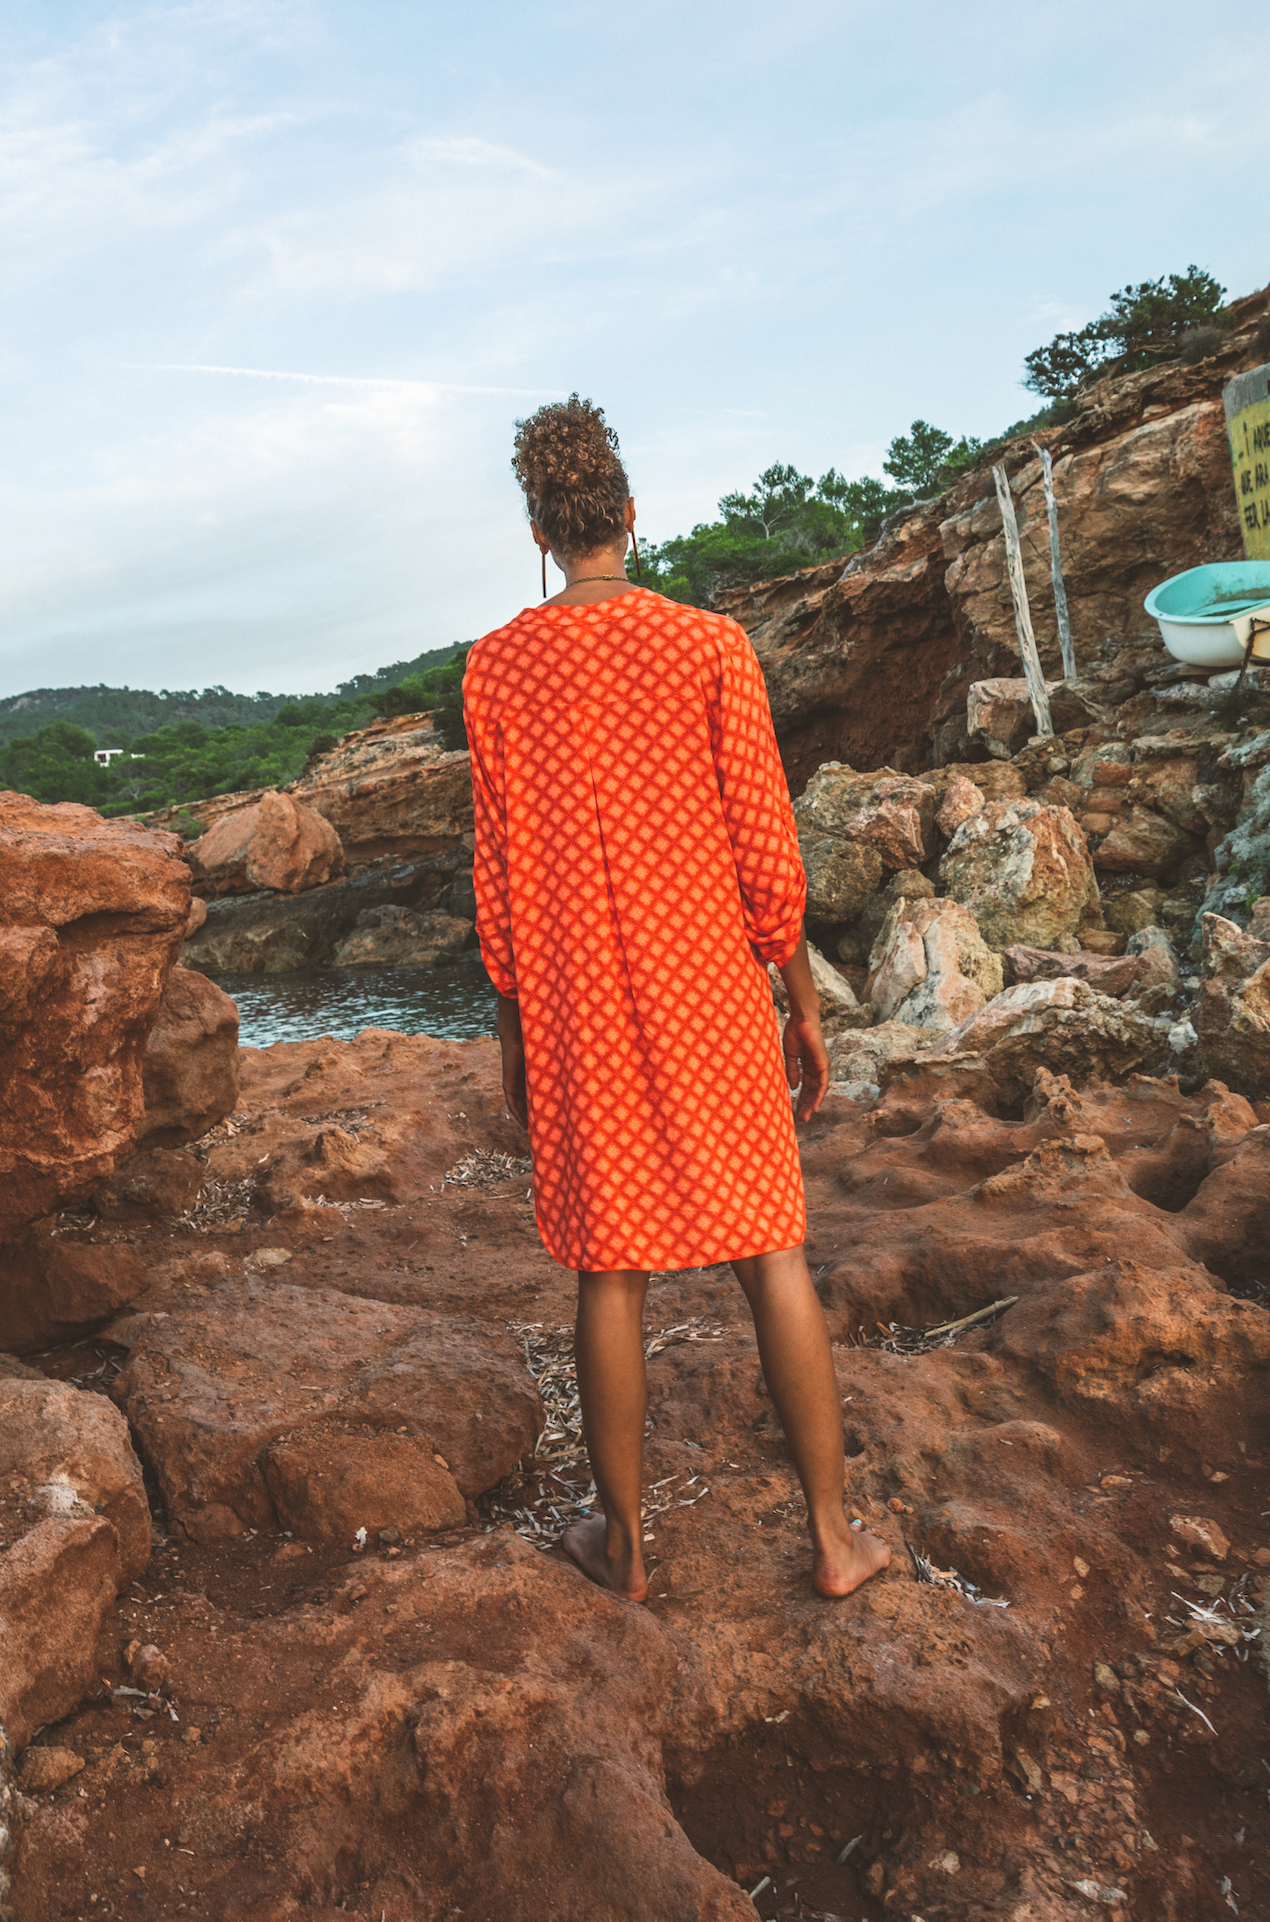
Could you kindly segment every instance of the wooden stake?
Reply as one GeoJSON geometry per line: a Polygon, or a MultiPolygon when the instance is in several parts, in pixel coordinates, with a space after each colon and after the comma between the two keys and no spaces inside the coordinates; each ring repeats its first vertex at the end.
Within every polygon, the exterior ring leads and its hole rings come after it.
{"type": "Polygon", "coordinates": [[[1058,637],[1065,680],[1074,680],[1077,672],[1065,588],[1062,573],[1056,501],[1052,475],[1052,463],[1049,451],[1033,440],[1032,444],[1040,456],[1047,506],[1051,560],[1051,568],[1058,637]]]}
{"type": "Polygon", "coordinates": [[[1031,621],[1016,518],[1010,489],[1004,466],[995,464],[992,469],[1002,518],[1008,576],[1012,595],[1018,640],[1024,671],[1037,725],[1037,735],[1048,738],[1054,733],[1047,692],[1031,621]]]}
{"type": "Polygon", "coordinates": [[[1017,1302],[1018,1295],[999,1299],[986,1307],[953,1321],[924,1330],[924,1338],[928,1339],[936,1335],[957,1333],[987,1319],[1017,1302]]]}

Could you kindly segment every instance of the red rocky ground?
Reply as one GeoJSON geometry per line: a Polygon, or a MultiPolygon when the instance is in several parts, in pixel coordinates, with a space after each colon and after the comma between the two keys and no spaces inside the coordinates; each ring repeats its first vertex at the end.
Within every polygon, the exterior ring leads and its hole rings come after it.
{"type": "Polygon", "coordinates": [[[588,1484],[561,1424],[558,1328],[571,1318],[572,1282],[538,1246],[519,1137],[503,1114],[493,1043],[452,1044],[369,1032],[356,1041],[244,1051],[240,1109],[203,1144],[203,1197],[185,1219],[64,1219],[64,1234],[145,1264],[149,1288],[101,1339],[34,1358],[48,1374],[115,1389],[148,1469],[157,1529],[153,1559],[122,1600],[99,1650],[102,1690],[27,1750],[12,1871],[20,1919],[190,1916],[225,1922],[407,1922],[826,1916],[930,1922],[1040,1922],[1114,1914],[1155,1922],[1270,1914],[1270,1757],[1260,1625],[1265,1622],[1270,1116],[1214,1084],[1187,1099],[1159,1080],[1078,1091],[1043,1075],[1025,1110],[1003,1116],[981,1067],[956,1062],[901,1074],[873,1106],[833,1099],[805,1135],[812,1256],[836,1345],[849,1448],[848,1501],[895,1549],[888,1573],[837,1606],[812,1595],[798,1489],[765,1393],[741,1297],[725,1269],[659,1277],[652,1288],[648,1475],[653,1591],[646,1611],[613,1602],[539,1545],[588,1484]],[[550,1421],[536,1467],[482,1496],[531,1441],[541,1417],[518,1347],[528,1323],[550,1421]],[[1008,1298],[1013,1305],[953,1336],[911,1335],[1008,1298]],[[64,1785],[35,1790],[40,1751],[66,1751],[64,1785]]]}

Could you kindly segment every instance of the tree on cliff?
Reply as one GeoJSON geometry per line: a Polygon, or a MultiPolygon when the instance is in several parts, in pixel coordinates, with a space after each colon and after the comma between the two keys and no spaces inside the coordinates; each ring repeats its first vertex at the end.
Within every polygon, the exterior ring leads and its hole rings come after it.
{"type": "Polygon", "coordinates": [[[1171,356],[1182,348],[1185,335],[1193,329],[1212,324],[1220,312],[1226,291],[1212,275],[1191,263],[1186,272],[1128,285],[1111,296],[1108,312],[1078,331],[1057,334],[1049,344],[1025,356],[1025,386],[1047,398],[1058,399],[1070,396],[1085,379],[1121,360],[1127,372],[1171,356]]]}
{"type": "Polygon", "coordinates": [[[440,706],[458,716],[458,740],[446,734],[449,744],[463,746],[460,696],[445,678],[454,649],[435,649],[343,684],[334,694],[292,697],[233,695],[221,687],[188,694],[93,688],[39,691],[0,704],[0,784],[46,803],[73,801],[93,806],[108,815],[140,812],[245,789],[284,785],[298,776],[311,756],[335,745],[338,737],[365,726],[400,681],[424,692],[406,697],[404,711],[440,706]],[[30,734],[22,730],[20,717],[57,712],[63,705],[93,721],[92,730],[57,718],[30,734]],[[96,765],[92,755],[99,744],[126,750],[106,768],[96,765]],[[227,711],[232,717],[227,725],[207,726],[187,710],[192,706],[207,719],[227,711]],[[439,694],[431,679],[439,667],[442,678],[439,694]],[[134,715],[149,725],[125,726],[134,715]],[[6,739],[6,722],[16,737],[6,739]]]}
{"type": "Polygon", "coordinates": [[[976,461],[983,445],[977,438],[964,436],[955,443],[951,435],[919,418],[911,423],[910,436],[894,438],[882,468],[917,500],[933,499],[949,487],[959,474],[976,461]]]}
{"type": "MultiPolygon", "coordinates": [[[[639,547],[646,583],[669,598],[696,606],[709,606],[720,592],[849,555],[875,541],[887,517],[943,492],[981,453],[981,442],[964,436],[958,439],[927,422],[915,420],[908,436],[896,437],[889,446],[883,470],[901,485],[891,486],[871,476],[849,482],[832,468],[816,482],[792,465],[777,462],[760,474],[750,489],[725,494],[719,502],[720,521],[697,525],[689,535],[639,547]]],[[[636,579],[633,556],[628,556],[627,576],[636,579]]]]}
{"type": "MultiPolygon", "coordinates": [[[[910,502],[910,495],[889,490],[876,480],[849,482],[832,469],[817,481],[788,464],[775,463],[760,474],[749,490],[731,492],[719,500],[720,521],[696,525],[690,535],[673,538],[659,545],[641,543],[640,554],[645,583],[670,599],[706,607],[719,592],[851,554],[873,538],[884,514],[910,502]]],[[[635,580],[633,557],[628,557],[627,574],[635,580]]]]}
{"type": "Polygon", "coordinates": [[[284,720],[291,726],[303,726],[334,713],[358,715],[347,724],[354,727],[370,716],[372,695],[449,659],[454,648],[444,646],[351,678],[329,693],[290,697],[264,692],[239,694],[218,685],[198,690],[163,690],[158,692],[105,685],[32,689],[0,700],[0,753],[5,743],[33,735],[62,719],[91,733],[94,745],[126,748],[134,738],[189,720],[198,720],[210,732],[236,725],[248,727],[284,720]]]}
{"type": "Polygon", "coordinates": [[[124,755],[102,768],[93,761],[94,736],[67,722],[56,722],[31,736],[0,744],[0,783],[44,803],[75,801],[90,805],[109,815],[138,812],[242,789],[283,785],[300,774],[313,744],[312,723],[325,716],[332,724],[327,740],[368,719],[367,706],[331,708],[318,701],[316,711],[304,714],[305,702],[294,704],[290,723],[285,714],[267,724],[209,729],[190,719],[135,737],[124,755]]]}
{"type": "Polygon", "coordinates": [[[115,786],[106,769],[94,763],[95,739],[89,732],[63,720],[40,730],[36,735],[10,741],[0,758],[0,786],[31,795],[42,802],[69,801],[98,807],[112,796],[115,786]]]}

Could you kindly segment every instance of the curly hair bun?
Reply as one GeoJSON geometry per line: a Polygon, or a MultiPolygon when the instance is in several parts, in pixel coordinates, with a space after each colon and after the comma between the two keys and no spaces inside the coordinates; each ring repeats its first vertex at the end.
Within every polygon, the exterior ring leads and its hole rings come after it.
{"type": "Polygon", "coordinates": [[[556,552],[570,558],[582,557],[614,543],[625,533],[625,508],[631,492],[614,431],[606,424],[602,409],[573,393],[567,401],[548,404],[517,425],[512,468],[526,496],[529,513],[556,552]]]}

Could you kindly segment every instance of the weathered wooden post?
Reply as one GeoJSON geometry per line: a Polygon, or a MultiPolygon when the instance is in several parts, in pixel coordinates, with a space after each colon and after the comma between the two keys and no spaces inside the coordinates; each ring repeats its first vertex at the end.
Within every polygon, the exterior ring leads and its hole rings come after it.
{"type": "Polygon", "coordinates": [[[1076,679],[1076,667],[1065,588],[1062,573],[1056,501],[1052,475],[1052,463],[1049,451],[1033,440],[1032,444],[1041,459],[1048,517],[1052,580],[1059,644],[1065,681],[1076,679]]]}
{"type": "Polygon", "coordinates": [[[1003,465],[994,465],[992,469],[1002,518],[1008,579],[1010,584],[1020,651],[1026,680],[1037,724],[1037,735],[1044,737],[1052,736],[1054,732],[1046,688],[1031,621],[1016,518],[1008,480],[1003,465]]]}

